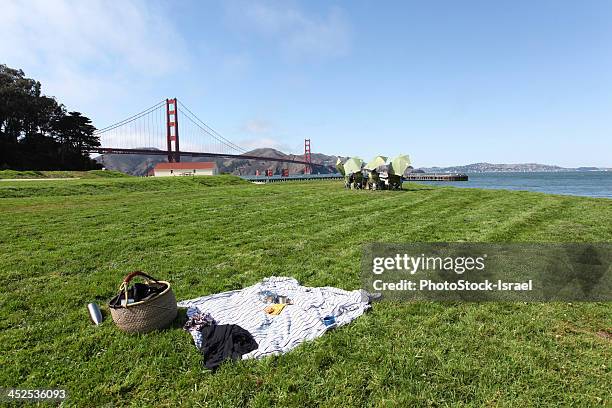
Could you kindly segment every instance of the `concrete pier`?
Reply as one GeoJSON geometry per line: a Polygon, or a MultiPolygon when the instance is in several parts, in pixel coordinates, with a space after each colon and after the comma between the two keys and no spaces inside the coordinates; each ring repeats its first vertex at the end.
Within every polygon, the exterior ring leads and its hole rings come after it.
{"type": "MultiPolygon", "coordinates": [[[[257,176],[239,176],[244,179],[256,183],[268,183],[290,181],[301,181],[324,180],[343,180],[345,177],[338,173],[333,174],[295,174],[287,176],[276,175],[272,176],[267,176],[263,175],[257,176]]],[[[469,177],[465,174],[450,174],[442,173],[438,174],[418,173],[411,173],[407,176],[403,177],[403,181],[467,181],[469,177]]]]}
{"type": "Polygon", "coordinates": [[[403,177],[404,181],[468,181],[468,175],[459,173],[453,174],[442,173],[438,174],[430,173],[409,173],[408,175],[403,177]]]}

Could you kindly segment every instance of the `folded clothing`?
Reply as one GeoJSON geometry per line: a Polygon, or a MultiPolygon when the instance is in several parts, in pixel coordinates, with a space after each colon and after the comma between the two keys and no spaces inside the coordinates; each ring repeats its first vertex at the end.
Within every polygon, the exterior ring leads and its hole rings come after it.
{"type": "Polygon", "coordinates": [[[193,313],[188,319],[182,328],[187,331],[200,331],[203,327],[208,326],[215,325],[216,323],[215,321],[209,313],[193,313]]]}
{"type": "Polygon", "coordinates": [[[237,325],[206,325],[198,331],[201,335],[202,339],[202,346],[200,350],[203,356],[203,362],[206,368],[213,370],[217,368],[222,362],[228,359],[236,360],[241,358],[245,354],[257,349],[258,345],[249,332],[237,325]]]}
{"type": "MultiPolygon", "coordinates": [[[[270,355],[285,353],[305,341],[314,339],[322,335],[330,328],[324,324],[323,317],[334,316],[336,321],[335,327],[346,325],[370,308],[368,299],[360,290],[348,291],[332,287],[307,287],[299,285],[297,280],[287,277],[269,277],[254,285],[243,289],[205,296],[198,298],[179,302],[179,307],[188,307],[187,316],[202,312],[207,313],[219,324],[236,324],[248,331],[258,344],[258,348],[246,354],[241,358],[259,358],[270,355]],[[267,291],[292,298],[293,305],[285,308],[281,314],[273,316],[264,311],[265,307],[270,305],[261,298],[261,292],[267,291]]],[[[204,342],[201,333],[197,331],[190,331],[197,347],[201,348],[204,342]]]]}
{"type": "MultiPolygon", "coordinates": [[[[168,288],[167,284],[157,282],[143,283],[138,282],[130,286],[127,291],[127,304],[148,300],[157,296],[168,288]]],[[[121,291],[109,301],[109,305],[114,308],[122,307],[126,305],[125,291],[121,291]]]]}

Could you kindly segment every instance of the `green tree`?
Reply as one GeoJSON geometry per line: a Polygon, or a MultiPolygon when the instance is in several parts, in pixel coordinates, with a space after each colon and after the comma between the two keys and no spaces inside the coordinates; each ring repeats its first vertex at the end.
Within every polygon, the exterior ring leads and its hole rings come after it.
{"type": "Polygon", "coordinates": [[[91,120],[80,113],[74,111],[60,117],[54,122],[52,126],[56,141],[59,143],[63,151],[71,151],[80,154],[86,154],[89,149],[100,146],[99,138],[94,133],[96,129],[92,124],[91,120]]]}
{"type": "Polygon", "coordinates": [[[26,77],[23,71],[0,64],[0,168],[28,169],[41,170],[82,169],[99,168],[100,166],[88,157],[88,149],[99,146],[99,140],[94,134],[95,129],[90,119],[78,112],[69,112],[53,98],[42,94],[40,82],[26,77]]]}

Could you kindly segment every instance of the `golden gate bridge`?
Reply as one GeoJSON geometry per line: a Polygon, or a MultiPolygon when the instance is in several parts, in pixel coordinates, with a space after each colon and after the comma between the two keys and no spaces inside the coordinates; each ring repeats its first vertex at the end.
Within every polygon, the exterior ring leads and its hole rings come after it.
{"type": "Polygon", "coordinates": [[[180,162],[182,157],[236,158],[248,160],[260,160],[304,164],[304,175],[312,172],[313,165],[311,160],[310,139],[305,139],[305,149],[303,158],[296,155],[285,157],[268,157],[249,154],[246,150],[221,135],[196,116],[192,111],[176,98],[170,98],[162,101],[136,114],[109,126],[96,130],[95,134],[100,138],[100,146],[90,149],[90,153],[110,154],[165,155],[169,162],[180,162]],[[179,119],[181,124],[179,133],[179,119]]]}

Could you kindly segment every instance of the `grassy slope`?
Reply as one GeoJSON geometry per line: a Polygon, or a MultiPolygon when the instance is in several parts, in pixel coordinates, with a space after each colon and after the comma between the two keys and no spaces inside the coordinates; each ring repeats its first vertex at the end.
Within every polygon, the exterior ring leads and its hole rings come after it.
{"type": "MultiPolygon", "coordinates": [[[[99,327],[89,325],[85,304],[91,301],[103,303],[112,296],[125,273],[139,268],[172,281],[179,300],[244,287],[270,275],[293,276],[308,286],[331,285],[353,290],[359,287],[360,244],[369,241],[498,241],[555,242],[612,241],[611,200],[555,196],[532,193],[410,186],[409,192],[344,191],[339,182],[285,183],[270,185],[233,185],[202,188],[200,179],[163,180],[95,181],[68,181],[0,186],[0,197],[20,196],[0,199],[0,274],[4,288],[0,294],[0,386],[66,387],[72,404],[89,406],[101,403],[174,406],[180,402],[218,406],[281,406],[325,404],[338,406],[455,404],[512,406],[557,404],[588,405],[611,403],[611,342],[595,333],[611,329],[611,304],[503,304],[377,303],[371,313],[284,356],[226,364],[212,375],[201,368],[200,357],[188,334],[179,328],[138,336],[120,334],[109,320],[99,327]]],[[[235,182],[229,176],[221,184],[235,182]]]]}
{"type": "Polygon", "coordinates": [[[130,177],[129,175],[116,171],[99,170],[83,171],[35,171],[31,170],[27,171],[7,170],[0,170],[0,179],[42,179],[65,178],[83,178],[87,179],[108,178],[115,178],[130,177]]]}
{"type": "Polygon", "coordinates": [[[17,182],[7,181],[0,183],[0,198],[19,198],[59,196],[98,195],[105,195],[121,193],[144,192],[157,193],[166,192],[171,195],[175,191],[185,192],[192,190],[199,190],[203,187],[214,187],[234,185],[249,185],[250,183],[238,177],[229,175],[222,175],[214,177],[191,177],[171,178],[142,178],[130,177],[114,179],[74,180],[67,182],[60,180],[51,183],[47,181],[39,181],[17,182]]]}

